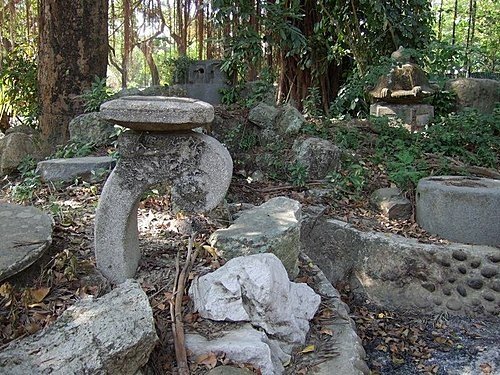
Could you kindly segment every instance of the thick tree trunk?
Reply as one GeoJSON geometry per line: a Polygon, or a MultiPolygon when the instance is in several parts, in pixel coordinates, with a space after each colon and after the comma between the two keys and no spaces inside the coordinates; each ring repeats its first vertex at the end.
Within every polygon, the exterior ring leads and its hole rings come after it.
{"type": "Polygon", "coordinates": [[[83,112],[83,104],[79,97],[83,92],[91,87],[94,76],[105,77],[106,73],[108,48],[107,33],[107,20],[108,0],[83,0],[77,1],[55,0],[40,0],[39,70],[38,77],[41,109],[40,126],[44,138],[52,148],[67,141],[68,137],[68,126],[70,119],[83,112]]]}

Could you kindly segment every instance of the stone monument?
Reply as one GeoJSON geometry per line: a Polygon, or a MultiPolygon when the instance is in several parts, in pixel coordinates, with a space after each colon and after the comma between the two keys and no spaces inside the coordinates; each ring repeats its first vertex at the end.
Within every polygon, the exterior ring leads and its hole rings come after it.
{"type": "Polygon", "coordinates": [[[404,49],[402,46],[390,56],[397,63],[388,74],[380,77],[374,89],[368,93],[374,102],[370,107],[370,114],[376,116],[390,116],[399,118],[410,127],[411,131],[419,130],[429,123],[434,116],[434,109],[432,105],[422,103],[423,99],[434,94],[435,90],[431,87],[424,71],[408,57],[404,54],[404,49]]]}
{"type": "Polygon", "coordinates": [[[106,102],[101,107],[101,114],[104,119],[131,129],[122,134],[119,140],[120,159],[104,186],[96,213],[95,232],[95,247],[97,266],[104,275],[113,282],[120,283],[134,276],[140,260],[138,240],[137,211],[140,198],[147,188],[155,184],[164,182],[170,185],[173,209],[189,212],[204,212],[215,208],[225,195],[230,184],[232,173],[232,160],[226,148],[214,138],[194,131],[192,129],[210,124],[214,117],[214,108],[209,104],[198,100],[187,98],[130,96],[106,102]]]}

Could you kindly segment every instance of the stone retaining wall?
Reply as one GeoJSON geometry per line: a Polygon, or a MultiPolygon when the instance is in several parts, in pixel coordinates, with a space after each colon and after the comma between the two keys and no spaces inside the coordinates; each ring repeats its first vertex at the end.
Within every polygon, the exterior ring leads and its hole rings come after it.
{"type": "Polygon", "coordinates": [[[314,209],[305,216],[301,231],[301,241],[303,249],[322,270],[334,286],[343,281],[349,282],[353,291],[358,297],[366,298],[387,308],[403,310],[416,310],[422,313],[447,312],[454,314],[489,315],[498,315],[500,310],[500,281],[499,277],[500,251],[499,247],[477,246],[454,243],[446,245],[426,244],[400,236],[385,233],[365,232],[356,229],[350,224],[336,220],[316,217],[314,209]]]}

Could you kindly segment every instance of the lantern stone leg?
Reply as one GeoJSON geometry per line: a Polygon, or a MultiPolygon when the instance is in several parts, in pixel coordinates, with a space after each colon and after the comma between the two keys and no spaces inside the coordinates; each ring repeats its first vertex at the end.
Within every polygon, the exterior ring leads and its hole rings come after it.
{"type": "Polygon", "coordinates": [[[172,203],[175,209],[187,212],[205,212],[214,208],[222,201],[230,184],[232,173],[232,160],[226,148],[215,139],[209,136],[194,132],[180,133],[141,133],[131,131],[123,133],[119,141],[119,149],[121,157],[105,184],[96,213],[95,230],[95,250],[98,269],[110,280],[116,283],[120,283],[134,276],[141,257],[138,238],[137,213],[140,198],[149,187],[155,184],[164,183],[170,187],[172,203]]]}

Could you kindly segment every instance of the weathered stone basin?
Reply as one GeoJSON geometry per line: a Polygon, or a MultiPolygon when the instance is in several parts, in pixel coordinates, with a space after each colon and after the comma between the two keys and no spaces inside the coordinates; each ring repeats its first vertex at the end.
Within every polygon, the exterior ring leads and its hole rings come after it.
{"type": "Polygon", "coordinates": [[[500,180],[481,178],[457,176],[435,176],[420,180],[417,187],[416,204],[416,218],[420,226],[430,233],[452,241],[471,244],[496,246],[500,244],[500,180]]]}
{"type": "Polygon", "coordinates": [[[109,101],[101,105],[100,110],[101,117],[106,120],[136,131],[165,132],[175,132],[188,130],[207,125],[213,121],[214,117],[214,108],[209,104],[196,99],[176,97],[148,96],[129,96],[109,101]]]}

